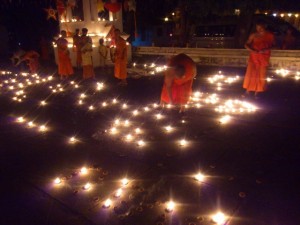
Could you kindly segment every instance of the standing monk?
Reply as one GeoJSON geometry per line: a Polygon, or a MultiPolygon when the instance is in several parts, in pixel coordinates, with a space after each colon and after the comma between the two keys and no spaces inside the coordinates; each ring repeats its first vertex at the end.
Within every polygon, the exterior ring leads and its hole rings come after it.
{"type": "Polygon", "coordinates": [[[92,50],[93,52],[92,43],[92,39],[88,36],[87,35],[88,29],[84,28],[82,29],[81,44],[82,44],[81,51],[82,61],[83,75],[83,79],[94,78],[95,76],[92,59],[92,50]]]}
{"type": "Polygon", "coordinates": [[[126,42],[120,35],[120,31],[119,29],[115,29],[114,33],[115,39],[115,43],[116,47],[114,55],[114,60],[115,66],[114,71],[114,75],[116,78],[121,80],[119,84],[123,86],[126,86],[127,84],[127,79],[126,81],[127,75],[127,47],[126,42]]]}
{"type": "Polygon", "coordinates": [[[184,112],[184,104],[187,104],[192,93],[192,88],[193,80],[196,75],[197,71],[196,64],[190,57],[184,54],[178,54],[180,55],[173,56],[168,63],[168,68],[165,73],[164,83],[161,94],[161,103],[163,104],[167,103],[168,104],[174,104],[180,106],[180,112],[184,112]]]}
{"type": "Polygon", "coordinates": [[[77,29],[76,28],[75,33],[73,37],[73,51],[76,52],[76,64],[77,68],[80,68],[81,66],[82,61],[81,54],[81,37],[79,35],[79,29],[77,29]]]}
{"type": "Polygon", "coordinates": [[[99,55],[99,64],[100,68],[102,68],[106,67],[106,60],[108,51],[106,46],[104,44],[104,39],[102,38],[100,39],[99,40],[99,45],[98,49],[99,55]]]}
{"type": "Polygon", "coordinates": [[[66,32],[67,31],[63,30],[61,32],[61,37],[56,41],[57,45],[58,53],[58,74],[60,75],[61,79],[67,78],[69,76],[74,74],[73,69],[69,55],[68,45],[68,41],[64,38],[66,38],[66,32]]]}
{"type": "Polygon", "coordinates": [[[270,56],[271,52],[270,50],[274,44],[274,35],[266,30],[265,24],[261,21],[256,23],[256,32],[251,34],[248,39],[244,47],[250,51],[250,55],[248,61],[248,65],[243,84],[243,88],[246,89],[246,93],[248,96],[252,90],[255,94],[256,99],[259,92],[264,92],[266,88],[266,70],[269,63],[270,56]]]}

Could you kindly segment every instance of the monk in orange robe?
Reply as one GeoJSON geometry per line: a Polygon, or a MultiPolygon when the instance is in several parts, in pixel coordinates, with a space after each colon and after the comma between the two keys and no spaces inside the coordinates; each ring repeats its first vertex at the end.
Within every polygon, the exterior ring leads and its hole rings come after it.
{"type": "Polygon", "coordinates": [[[192,93],[192,88],[193,80],[196,75],[197,71],[196,64],[190,57],[184,54],[180,54],[171,58],[168,64],[168,68],[165,73],[164,83],[161,94],[161,104],[172,104],[180,106],[180,112],[184,112],[184,105],[188,103],[189,100],[192,93]]]}
{"type": "Polygon", "coordinates": [[[60,75],[61,79],[67,78],[68,77],[74,73],[70,58],[69,54],[68,45],[68,41],[64,38],[66,38],[66,32],[67,31],[63,30],[61,32],[61,37],[56,41],[57,45],[58,55],[58,74],[60,75]]]}
{"type": "Polygon", "coordinates": [[[82,29],[81,44],[82,44],[81,51],[82,61],[83,75],[83,79],[95,78],[94,67],[93,69],[92,51],[93,51],[92,44],[92,39],[88,36],[87,35],[88,30],[85,28],[82,29]]]}
{"type": "Polygon", "coordinates": [[[270,50],[274,44],[274,35],[266,30],[265,24],[260,21],[256,23],[256,32],[251,34],[248,39],[244,47],[250,51],[250,55],[248,60],[248,64],[243,84],[243,88],[246,89],[246,95],[249,95],[251,91],[255,93],[255,97],[258,98],[258,93],[266,91],[266,74],[267,66],[269,65],[269,61],[271,52],[270,50]]]}
{"type": "Polygon", "coordinates": [[[26,52],[24,56],[22,57],[22,61],[26,61],[29,68],[30,73],[37,73],[39,68],[39,59],[40,55],[35,51],[31,50],[27,52],[26,52]]]}
{"type": "Polygon", "coordinates": [[[73,37],[73,51],[76,52],[76,64],[77,68],[80,68],[81,66],[82,61],[81,50],[82,46],[81,41],[81,37],[79,35],[79,31],[81,30],[77,29],[76,28],[75,33],[73,37]]]}
{"type": "Polygon", "coordinates": [[[115,64],[114,73],[114,75],[116,78],[121,80],[120,85],[125,86],[127,85],[127,79],[126,81],[127,75],[127,47],[126,42],[120,35],[120,31],[119,29],[115,29],[114,33],[115,39],[115,46],[116,46],[113,59],[115,64]]]}

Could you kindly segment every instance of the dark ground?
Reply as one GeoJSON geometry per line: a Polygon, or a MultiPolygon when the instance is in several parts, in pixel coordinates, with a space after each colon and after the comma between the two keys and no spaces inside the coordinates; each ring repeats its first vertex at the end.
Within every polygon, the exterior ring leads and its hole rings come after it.
{"type": "MultiPolygon", "coordinates": [[[[131,116],[132,111],[158,101],[163,80],[161,76],[130,78],[128,87],[118,87],[112,76],[112,70],[104,71],[97,70],[97,80],[105,82],[105,89],[98,93],[94,92],[94,82],[81,83],[79,89],[72,89],[68,82],[62,82],[56,77],[52,85],[60,83],[65,84],[67,91],[52,95],[47,83],[26,89],[27,99],[20,104],[11,100],[12,94],[5,88],[1,88],[0,103],[0,119],[1,183],[2,188],[0,224],[7,225],[20,224],[110,224],[138,225],[165,224],[213,224],[208,216],[220,209],[229,216],[228,225],[300,225],[299,207],[300,135],[299,81],[275,76],[275,80],[270,83],[268,91],[258,100],[252,98],[248,100],[260,108],[256,112],[240,115],[233,115],[233,120],[225,125],[219,124],[218,118],[222,115],[214,111],[214,106],[202,103],[202,109],[188,109],[184,125],[175,110],[161,111],[165,117],[157,122],[154,117],[161,109],[153,109],[136,117],[131,116]],[[125,142],[120,134],[112,135],[104,131],[109,129],[115,118],[130,119],[135,124],[128,128],[122,128],[124,136],[135,127],[140,126],[144,132],[142,136],[146,143],[144,147],[125,142]],[[15,119],[21,115],[41,123],[48,123],[50,130],[44,134],[22,124],[16,123],[15,119]],[[122,197],[117,200],[112,193],[120,187],[119,180],[126,175],[131,180],[122,197]],[[199,170],[208,176],[204,183],[197,183],[191,176],[199,170]],[[165,202],[172,198],[177,204],[173,213],[165,213],[165,202]],[[77,103],[79,93],[86,91],[89,104],[79,107],[77,103]],[[162,127],[171,123],[177,129],[171,134],[164,134],[162,127]],[[81,142],[73,145],[67,144],[67,139],[76,133],[81,142]],[[116,97],[120,103],[103,108],[99,105],[104,101],[110,102],[116,97]],[[111,198],[114,204],[108,209],[102,209],[101,204],[107,198],[111,198]],[[89,175],[82,177],[77,172],[84,165],[90,168],[89,175]],[[183,137],[189,141],[189,145],[181,148],[176,142],[183,137]],[[89,191],[84,191],[81,187],[89,180],[94,187],[89,191]],[[64,179],[63,184],[53,186],[53,179],[58,176],[64,179]],[[46,99],[49,104],[44,107],[39,107],[39,101],[46,99]],[[125,101],[130,107],[125,111],[119,108],[125,101]],[[93,103],[97,109],[92,112],[88,111],[88,105],[93,103]]],[[[199,67],[198,76],[194,84],[194,90],[212,93],[214,88],[204,79],[221,68],[199,67]]],[[[219,92],[221,98],[226,99],[230,97],[239,98],[242,92],[241,80],[219,92]]],[[[243,75],[244,69],[222,68],[227,75],[243,75]]],[[[8,76],[1,76],[1,82],[8,76]]],[[[79,71],[74,79],[79,79],[79,71]]]]}

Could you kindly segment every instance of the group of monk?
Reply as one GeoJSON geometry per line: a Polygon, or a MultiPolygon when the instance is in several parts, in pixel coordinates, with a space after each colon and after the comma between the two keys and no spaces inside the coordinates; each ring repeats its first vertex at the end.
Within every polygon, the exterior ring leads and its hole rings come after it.
{"type": "MultiPolygon", "coordinates": [[[[244,47],[250,51],[246,73],[244,78],[243,87],[246,91],[243,97],[249,96],[252,91],[257,99],[259,93],[266,91],[266,73],[269,62],[272,47],[274,46],[274,35],[266,29],[266,25],[261,21],[256,23],[256,31],[250,35],[244,47]]],[[[161,94],[161,105],[170,104],[179,106],[180,112],[184,112],[184,105],[188,103],[192,92],[192,88],[193,80],[197,73],[196,63],[188,56],[184,54],[178,54],[170,59],[168,63],[164,78],[164,82],[161,94]]],[[[94,78],[95,76],[93,65],[92,56],[93,47],[92,46],[92,39],[87,35],[88,30],[83,27],[81,36],[79,36],[79,28],[73,37],[73,48],[76,53],[76,63],[77,67],[82,67],[83,71],[83,79],[94,78]]],[[[111,51],[111,58],[115,65],[114,70],[114,76],[120,80],[120,86],[127,86],[127,50],[126,41],[120,36],[120,30],[115,29],[113,38],[114,42],[114,51],[111,51]]],[[[74,72],[71,62],[67,38],[67,32],[62,29],[60,38],[56,41],[58,54],[58,73],[62,79],[66,78],[73,74],[74,72]]],[[[40,56],[33,51],[30,51],[22,56],[22,59],[27,61],[31,72],[36,72],[38,65],[38,57],[40,56]]],[[[105,66],[105,62],[107,55],[107,48],[103,43],[103,39],[99,39],[100,66],[105,66]]]]}
{"type": "MultiPolygon", "coordinates": [[[[83,71],[83,79],[95,78],[95,75],[93,66],[92,51],[93,53],[92,39],[87,35],[88,31],[85,27],[84,29],[83,27],[81,37],[79,34],[80,29],[76,29],[75,33],[73,37],[73,51],[76,52],[76,64],[77,68],[82,67],[83,71]]],[[[114,70],[114,74],[116,78],[120,80],[120,86],[127,86],[127,48],[126,41],[121,37],[119,29],[114,29],[113,35],[114,45],[114,51],[111,51],[111,58],[115,65],[114,70]]],[[[62,29],[60,38],[56,41],[57,45],[58,55],[58,73],[63,80],[68,77],[74,73],[70,57],[70,53],[68,48],[67,33],[64,29],[63,31],[62,29]]],[[[104,39],[101,38],[99,41],[99,46],[98,50],[100,63],[100,67],[105,67],[108,53],[107,47],[104,44],[104,39]]]]}

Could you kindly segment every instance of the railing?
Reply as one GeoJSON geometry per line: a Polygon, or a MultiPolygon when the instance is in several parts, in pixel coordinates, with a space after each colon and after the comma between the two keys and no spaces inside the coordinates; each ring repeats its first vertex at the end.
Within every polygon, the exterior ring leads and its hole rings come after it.
{"type": "MultiPolygon", "coordinates": [[[[197,64],[201,65],[216,66],[239,67],[246,67],[249,54],[249,51],[245,49],[219,49],[197,48],[186,48],[164,47],[136,47],[133,51],[133,55],[142,56],[166,56],[166,57],[182,53],[189,55],[197,64]]],[[[274,69],[281,68],[286,68],[296,70],[300,69],[300,50],[272,50],[271,55],[270,64],[270,68],[274,69]]]]}

